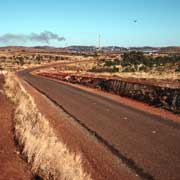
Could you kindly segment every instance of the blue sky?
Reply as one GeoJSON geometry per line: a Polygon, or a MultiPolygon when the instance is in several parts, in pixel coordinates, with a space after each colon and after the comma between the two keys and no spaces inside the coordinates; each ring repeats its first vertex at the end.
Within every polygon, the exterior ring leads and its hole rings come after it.
{"type": "MultiPolygon", "coordinates": [[[[0,36],[7,33],[21,34],[19,33],[28,34],[32,32],[39,33],[46,30],[51,31],[65,37],[67,41],[63,42],[51,42],[51,46],[80,45],[98,45],[98,33],[102,36],[101,41],[102,45],[137,46],[157,46],[180,45],[180,0],[0,0],[0,36]],[[137,23],[132,22],[137,19],[137,23]]],[[[24,45],[47,45],[45,44],[34,44],[31,43],[27,44],[21,44],[24,45]]],[[[1,43],[0,45],[6,45],[1,43]]]]}

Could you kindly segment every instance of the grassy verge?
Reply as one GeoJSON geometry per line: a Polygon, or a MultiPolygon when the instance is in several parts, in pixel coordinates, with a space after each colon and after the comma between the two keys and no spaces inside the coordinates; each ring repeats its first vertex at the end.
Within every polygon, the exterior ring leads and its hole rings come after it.
{"type": "Polygon", "coordinates": [[[12,100],[16,107],[15,112],[14,118],[15,132],[15,137],[19,144],[22,150],[22,154],[27,158],[28,163],[30,163],[32,167],[32,171],[36,174],[43,178],[48,180],[50,179],[57,180],[55,179],[68,180],[88,180],[92,178],[84,171],[82,165],[82,160],[80,155],[74,154],[69,152],[65,144],[58,140],[50,125],[48,120],[39,112],[35,104],[33,99],[22,86],[18,78],[13,74],[7,74],[6,79],[5,88],[7,96],[12,100]]]}

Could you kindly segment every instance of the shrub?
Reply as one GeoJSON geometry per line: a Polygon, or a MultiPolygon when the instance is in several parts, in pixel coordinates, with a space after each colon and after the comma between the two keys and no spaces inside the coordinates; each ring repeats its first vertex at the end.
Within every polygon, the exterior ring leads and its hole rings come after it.
{"type": "Polygon", "coordinates": [[[151,56],[146,56],[141,52],[130,52],[128,53],[124,53],[122,56],[122,60],[121,65],[125,67],[126,66],[138,65],[142,64],[148,67],[155,67],[162,66],[169,63],[176,64],[174,63],[179,63],[180,61],[180,56],[176,55],[171,56],[167,56],[161,57],[163,56],[159,56],[155,58],[154,58],[151,56]]]}
{"type": "Polygon", "coordinates": [[[176,70],[176,72],[180,72],[180,66],[179,64],[176,70]]]}

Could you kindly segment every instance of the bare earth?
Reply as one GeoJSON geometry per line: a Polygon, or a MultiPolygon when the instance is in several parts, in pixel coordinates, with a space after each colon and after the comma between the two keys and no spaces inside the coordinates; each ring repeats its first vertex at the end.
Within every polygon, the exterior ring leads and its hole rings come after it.
{"type": "Polygon", "coordinates": [[[24,160],[23,161],[20,157],[13,139],[13,123],[12,119],[13,115],[13,106],[8,100],[3,93],[2,84],[3,86],[3,78],[0,74],[0,180],[28,180],[32,179],[32,175],[24,160]]]}

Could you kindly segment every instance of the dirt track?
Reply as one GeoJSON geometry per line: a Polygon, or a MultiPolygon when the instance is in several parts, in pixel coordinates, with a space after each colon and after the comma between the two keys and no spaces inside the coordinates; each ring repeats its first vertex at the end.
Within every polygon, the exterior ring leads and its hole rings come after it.
{"type": "Polygon", "coordinates": [[[24,160],[21,159],[17,150],[17,148],[14,142],[13,135],[13,106],[8,100],[3,93],[2,85],[3,81],[3,79],[1,75],[0,76],[0,180],[30,180],[32,179],[32,175],[24,160]]]}

